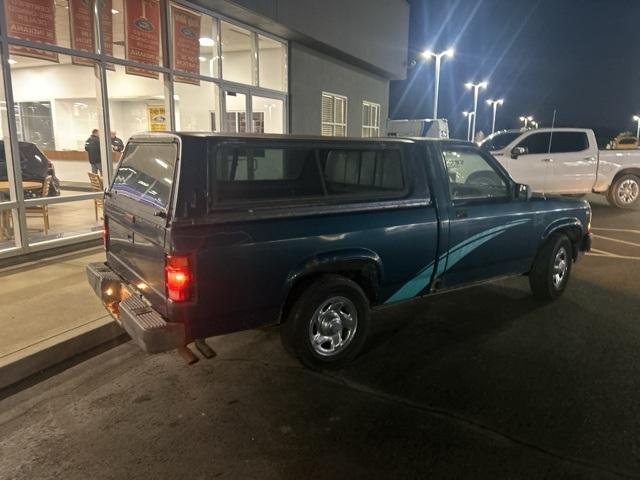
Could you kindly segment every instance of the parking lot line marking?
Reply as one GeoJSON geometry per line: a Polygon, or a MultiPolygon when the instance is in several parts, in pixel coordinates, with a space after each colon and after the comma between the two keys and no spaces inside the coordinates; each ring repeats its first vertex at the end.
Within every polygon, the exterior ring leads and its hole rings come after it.
{"type": "Polygon", "coordinates": [[[630,242],[613,238],[599,235],[594,235],[595,238],[599,238],[605,240],[619,243],[632,246],[640,247],[640,243],[638,243],[630,242]]]}
{"type": "Polygon", "coordinates": [[[604,256],[616,256],[616,254],[593,248],[590,250],[595,253],[600,254],[604,256]]]}
{"type": "Polygon", "coordinates": [[[640,230],[628,229],[605,228],[598,228],[594,227],[593,230],[604,231],[619,232],[640,234],[640,230]]]}
{"type": "Polygon", "coordinates": [[[633,260],[640,261],[640,257],[626,256],[619,255],[613,254],[607,254],[593,253],[589,252],[591,253],[587,253],[587,256],[594,257],[599,257],[613,259],[618,259],[633,260]]]}

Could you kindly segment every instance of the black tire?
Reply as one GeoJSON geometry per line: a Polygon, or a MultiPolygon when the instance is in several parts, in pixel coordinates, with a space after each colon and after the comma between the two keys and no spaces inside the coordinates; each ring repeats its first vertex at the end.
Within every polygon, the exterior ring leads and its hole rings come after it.
{"type": "Polygon", "coordinates": [[[352,361],[360,352],[365,344],[370,326],[370,308],[368,298],[358,284],[342,276],[336,275],[326,275],[308,286],[296,300],[289,311],[280,330],[283,344],[287,350],[300,360],[302,364],[311,369],[318,370],[340,368],[352,361]],[[357,314],[353,334],[349,336],[346,318],[353,319],[353,312],[357,314]],[[332,340],[340,331],[339,338],[350,339],[340,348],[334,348],[332,353],[332,347],[340,344],[332,340]],[[312,338],[332,338],[321,344],[312,342],[312,338]],[[347,299],[343,304],[343,308],[339,308],[340,300],[330,303],[335,299],[347,299]],[[326,328],[322,332],[319,328],[326,328]],[[351,311],[351,316],[346,315],[351,311]]]}
{"type": "Polygon", "coordinates": [[[570,277],[573,261],[573,247],[571,242],[567,236],[563,234],[552,234],[543,245],[539,253],[529,274],[529,282],[534,297],[539,300],[546,301],[553,301],[560,297],[566,288],[570,277]],[[566,268],[562,271],[563,265],[558,265],[559,270],[555,267],[559,258],[564,258],[566,268]],[[561,251],[565,251],[563,257],[561,251]],[[560,277],[554,277],[557,273],[560,277]]]}
{"type": "Polygon", "coordinates": [[[632,208],[640,204],[640,178],[633,174],[625,174],[615,179],[608,192],[607,193],[607,200],[612,206],[623,209],[632,208]],[[631,193],[635,195],[634,199],[630,201],[625,201],[625,196],[623,192],[625,190],[625,186],[629,186],[630,190],[627,189],[627,194],[631,193]]]}

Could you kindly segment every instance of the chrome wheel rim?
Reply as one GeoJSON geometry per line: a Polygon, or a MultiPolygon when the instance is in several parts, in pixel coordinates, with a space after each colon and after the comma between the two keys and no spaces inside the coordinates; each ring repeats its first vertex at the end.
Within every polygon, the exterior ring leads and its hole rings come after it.
{"type": "Polygon", "coordinates": [[[309,339],[315,353],[323,357],[329,357],[334,356],[346,349],[353,340],[357,329],[358,320],[356,307],[352,301],[345,297],[339,296],[335,296],[330,298],[322,303],[315,311],[309,325],[309,339]]]}
{"type": "Polygon", "coordinates": [[[640,194],[640,186],[636,180],[632,179],[625,179],[620,185],[617,192],[618,199],[624,204],[631,204],[635,202],[640,194]]]}
{"type": "Polygon", "coordinates": [[[569,266],[569,261],[567,252],[565,248],[561,247],[558,251],[555,257],[554,263],[553,282],[555,288],[558,289],[562,286],[567,274],[569,266]]]}

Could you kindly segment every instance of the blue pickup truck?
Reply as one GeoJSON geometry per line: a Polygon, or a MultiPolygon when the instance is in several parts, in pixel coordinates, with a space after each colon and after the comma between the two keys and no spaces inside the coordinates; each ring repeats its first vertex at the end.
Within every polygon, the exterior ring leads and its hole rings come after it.
{"type": "Polygon", "coordinates": [[[197,357],[187,346],[193,342],[205,356],[209,353],[204,338],[271,324],[279,324],[283,343],[305,366],[318,369],[341,367],[363,349],[370,326],[370,309],[505,277],[528,275],[533,295],[542,300],[555,300],[567,287],[573,263],[591,246],[589,203],[573,199],[532,196],[526,186],[517,184],[490,154],[469,143],[460,141],[391,138],[369,139],[281,136],[238,136],[207,134],[143,134],[130,139],[104,200],[106,262],[88,265],[88,280],[106,307],[143,349],[150,353],[177,349],[190,360],[197,357]]]}

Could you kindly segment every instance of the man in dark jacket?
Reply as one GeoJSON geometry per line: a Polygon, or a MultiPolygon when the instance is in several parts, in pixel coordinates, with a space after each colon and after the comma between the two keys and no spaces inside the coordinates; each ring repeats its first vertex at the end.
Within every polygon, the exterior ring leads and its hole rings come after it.
{"type": "Polygon", "coordinates": [[[111,132],[111,142],[112,150],[119,153],[123,152],[125,146],[122,140],[117,136],[117,132],[113,130],[111,132]]]}
{"type": "Polygon", "coordinates": [[[91,171],[94,173],[100,173],[102,176],[102,170],[100,150],[99,129],[93,129],[90,137],[86,140],[85,145],[85,149],[88,153],[89,160],[91,167],[91,171]]]}

